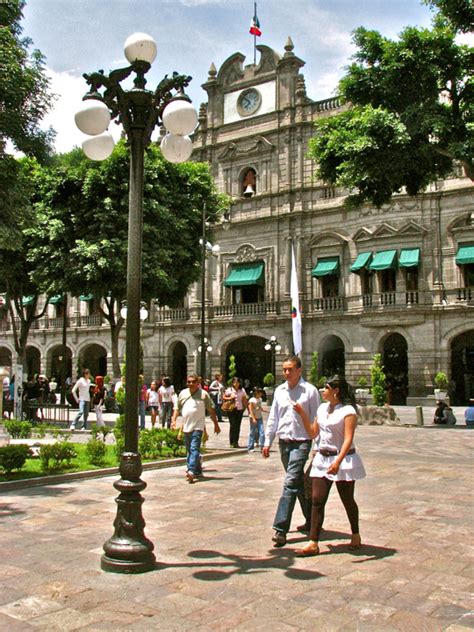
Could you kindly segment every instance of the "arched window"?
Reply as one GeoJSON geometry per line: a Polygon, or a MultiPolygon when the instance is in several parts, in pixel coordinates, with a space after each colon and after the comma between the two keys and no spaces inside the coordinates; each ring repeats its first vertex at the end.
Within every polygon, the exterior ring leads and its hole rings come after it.
{"type": "Polygon", "coordinates": [[[251,197],[257,193],[257,176],[256,172],[253,168],[249,168],[243,172],[242,177],[241,194],[245,197],[251,197]]]}

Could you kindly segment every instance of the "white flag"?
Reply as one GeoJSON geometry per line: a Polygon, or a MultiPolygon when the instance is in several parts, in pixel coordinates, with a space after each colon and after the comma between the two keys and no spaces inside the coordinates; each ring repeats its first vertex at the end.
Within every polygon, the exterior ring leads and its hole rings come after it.
{"type": "Polygon", "coordinates": [[[292,330],[294,351],[295,355],[301,354],[302,346],[302,322],[299,301],[299,296],[297,274],[294,250],[292,245],[292,262],[290,286],[291,303],[292,330]]]}

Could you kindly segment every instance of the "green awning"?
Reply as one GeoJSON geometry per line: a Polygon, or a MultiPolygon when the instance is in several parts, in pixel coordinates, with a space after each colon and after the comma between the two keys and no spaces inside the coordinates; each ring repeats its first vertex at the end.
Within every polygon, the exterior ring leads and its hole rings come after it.
{"type": "Polygon", "coordinates": [[[415,248],[413,249],[403,249],[400,251],[399,262],[400,267],[408,268],[417,267],[419,266],[420,258],[420,248],[415,248]]]}
{"type": "Polygon", "coordinates": [[[333,275],[337,274],[339,270],[339,257],[327,257],[325,258],[318,258],[316,266],[312,269],[311,275],[315,277],[319,277],[333,275]]]}
{"type": "Polygon", "coordinates": [[[461,244],[458,249],[456,257],[456,264],[459,265],[474,264],[474,244],[461,244]]]}
{"type": "Polygon", "coordinates": [[[64,299],[64,296],[62,295],[57,295],[51,297],[48,302],[51,304],[55,305],[56,304],[62,303],[64,299]]]}
{"type": "Polygon", "coordinates": [[[264,263],[260,261],[258,262],[253,262],[242,264],[234,265],[231,269],[227,277],[224,282],[224,286],[229,287],[235,287],[257,285],[264,286],[264,263]]]}
{"type": "Polygon", "coordinates": [[[363,269],[367,269],[372,259],[372,252],[363,252],[358,255],[353,265],[351,266],[350,271],[354,273],[359,273],[363,269]]]}
{"type": "Polygon", "coordinates": [[[389,250],[377,252],[373,257],[372,261],[369,266],[369,270],[373,270],[377,271],[396,268],[396,264],[397,250],[389,250]]]}
{"type": "Polygon", "coordinates": [[[89,301],[93,300],[93,295],[91,294],[87,294],[89,295],[80,295],[79,298],[80,301],[89,301]]]}
{"type": "Polygon", "coordinates": [[[22,298],[22,306],[28,306],[32,304],[34,300],[34,296],[27,296],[22,298]]]}

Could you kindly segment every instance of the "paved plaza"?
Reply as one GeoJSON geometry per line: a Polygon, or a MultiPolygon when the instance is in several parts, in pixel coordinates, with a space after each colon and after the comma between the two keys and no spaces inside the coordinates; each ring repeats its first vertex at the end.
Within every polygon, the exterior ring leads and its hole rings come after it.
{"type": "MultiPolygon", "coordinates": [[[[293,553],[305,540],[296,530],[290,533],[286,548],[273,549],[271,524],[281,489],[282,471],[278,452],[273,448],[270,459],[264,461],[259,452],[238,454],[205,463],[205,478],[191,486],[185,481],[183,466],[144,472],[146,534],[156,545],[157,571],[131,576],[101,572],[100,563],[103,542],[112,535],[116,492],[111,485],[116,477],[104,477],[3,492],[0,507],[1,558],[0,565],[0,630],[150,630],[179,631],[230,630],[405,631],[471,630],[474,626],[472,543],[473,539],[473,431],[466,428],[359,426],[355,441],[367,467],[368,477],[357,483],[356,493],[360,508],[363,549],[351,553],[348,548],[349,528],[335,488],[330,495],[320,556],[300,560],[293,553]]],[[[216,447],[227,447],[227,423],[220,438],[210,441],[216,447]]],[[[293,530],[302,519],[299,508],[295,509],[293,530]]]]}

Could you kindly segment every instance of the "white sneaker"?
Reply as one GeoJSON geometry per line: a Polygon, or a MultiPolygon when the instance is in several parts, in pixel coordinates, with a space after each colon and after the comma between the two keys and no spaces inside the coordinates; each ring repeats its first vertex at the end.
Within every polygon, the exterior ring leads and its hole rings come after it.
{"type": "Polygon", "coordinates": [[[69,428],[70,431],[74,431],[75,430],[75,426],[73,425],[72,424],[69,428]]]}

